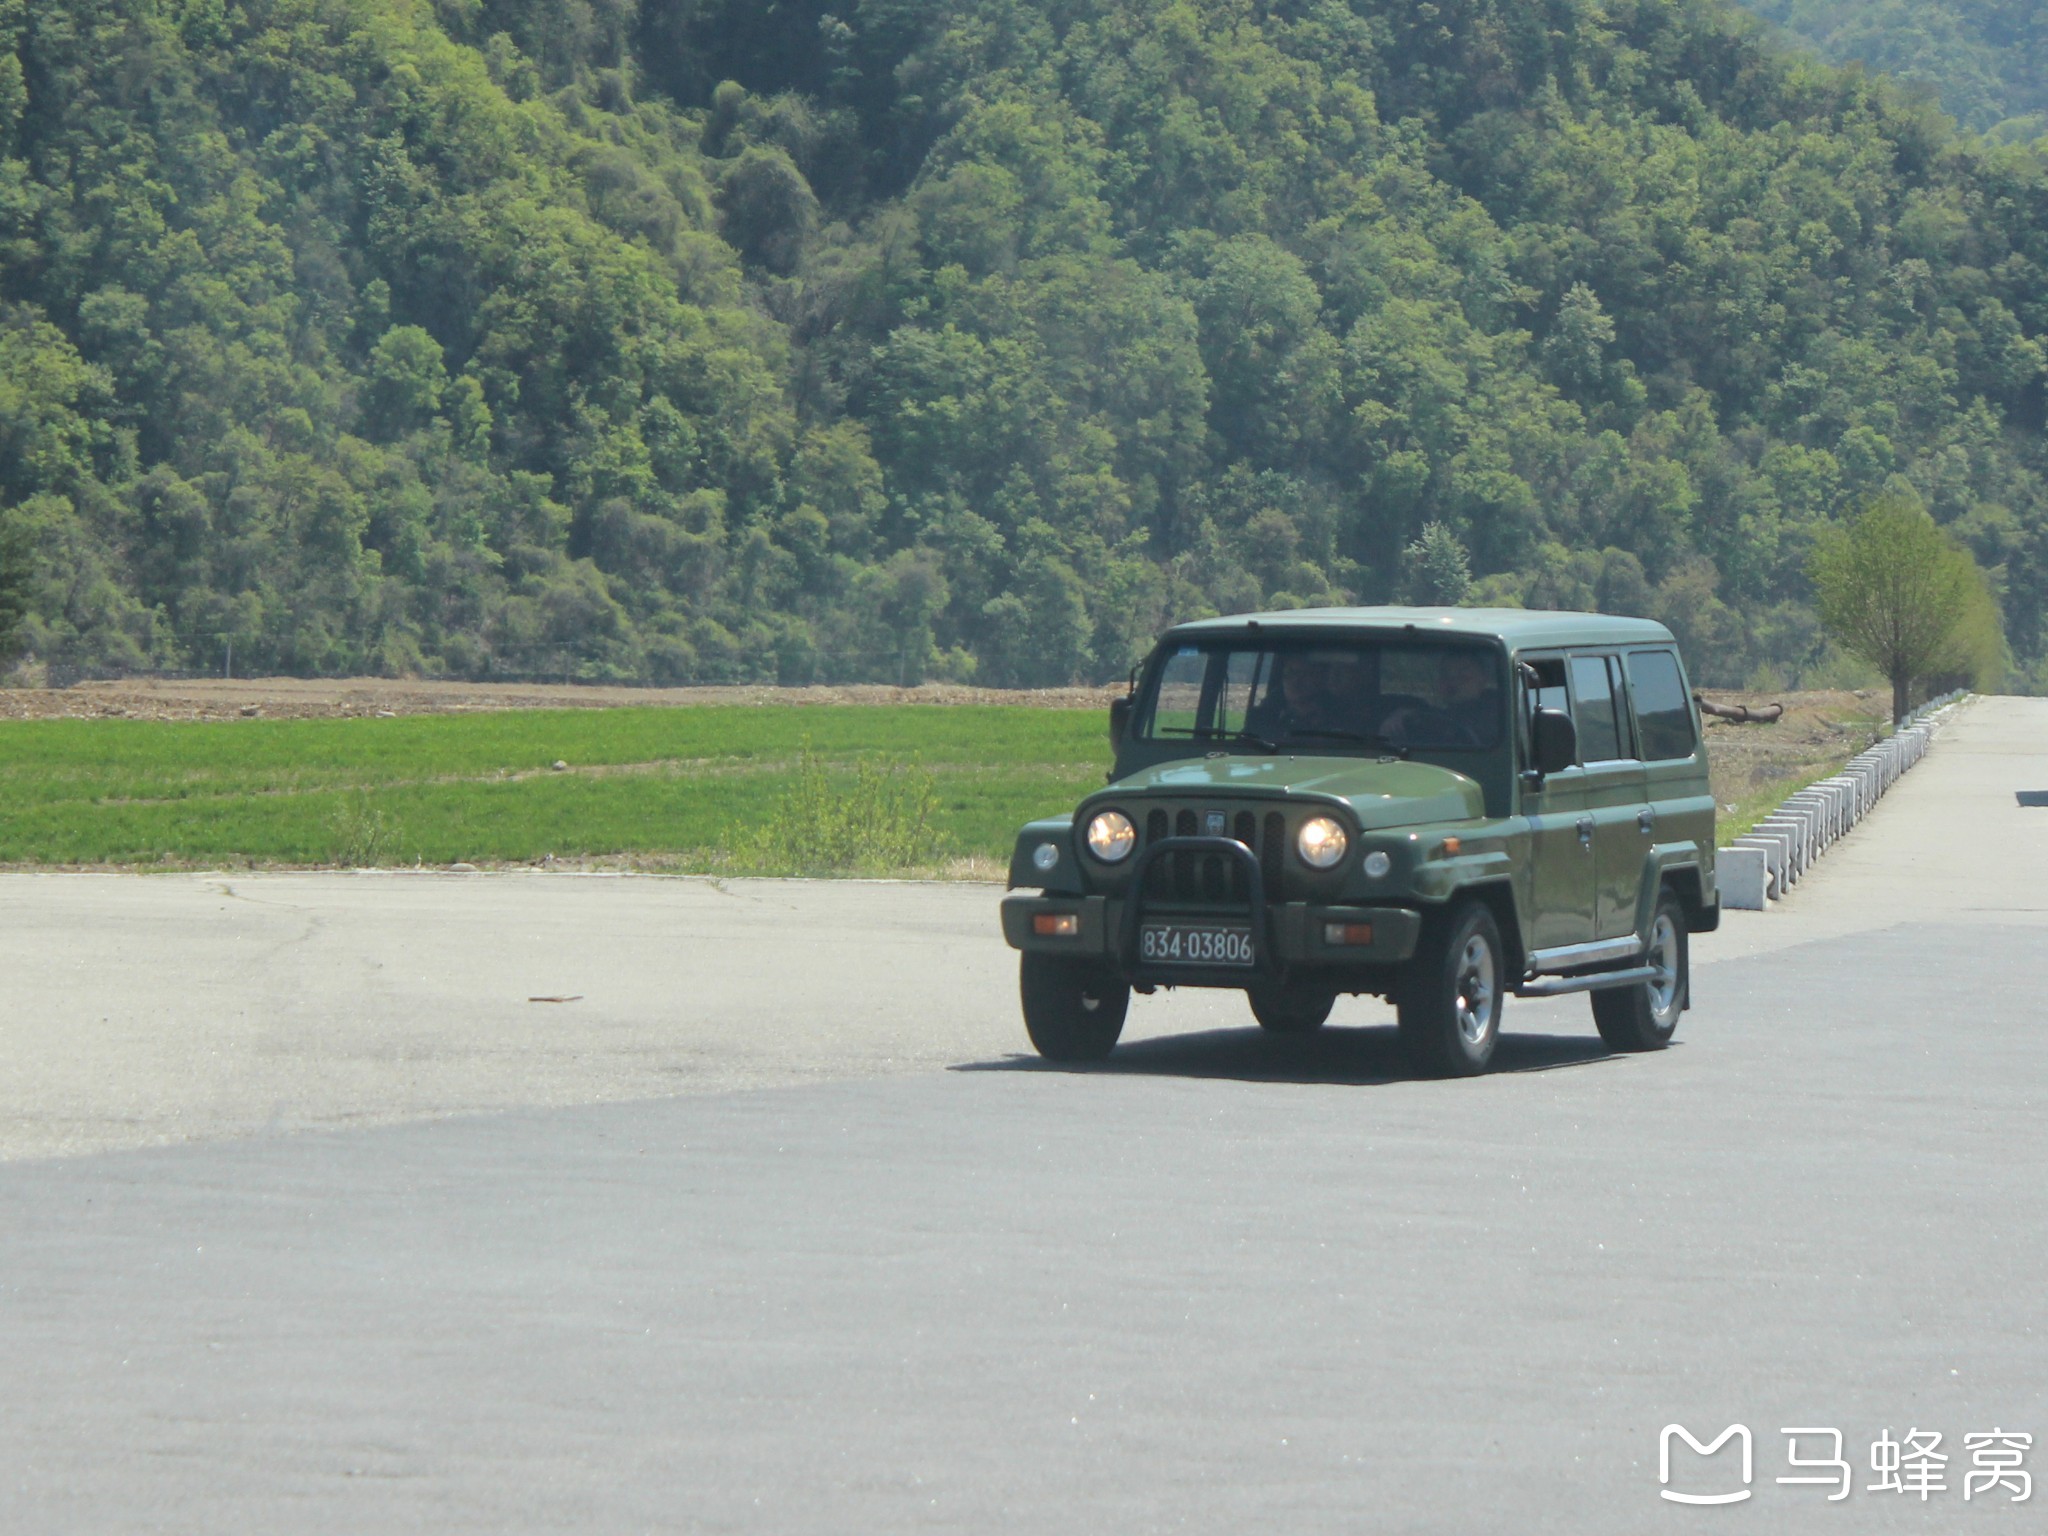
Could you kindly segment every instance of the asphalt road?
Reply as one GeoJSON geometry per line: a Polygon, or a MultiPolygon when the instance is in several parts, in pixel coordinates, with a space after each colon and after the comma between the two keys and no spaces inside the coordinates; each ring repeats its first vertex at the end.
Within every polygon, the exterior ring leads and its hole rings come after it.
{"type": "MultiPolygon", "coordinates": [[[[1512,1005],[1496,1076],[1462,1084],[1410,1080],[1377,1005],[1348,1003],[1322,1038],[1269,1042],[1222,997],[1148,1001],[1109,1070],[1063,1073],[1027,1061],[987,889],[472,878],[0,879],[0,1531],[1564,1531],[2039,1528],[2038,1504],[1962,1498],[1969,1432],[2031,1431],[2030,1471],[2048,1473],[2048,1052],[2040,1000],[2048,986],[2048,812],[2016,809],[2012,789],[2048,786],[2048,702],[1990,700],[1966,710],[1932,754],[1778,911],[1741,916],[1695,950],[1697,1004],[1668,1053],[1608,1057],[1580,1000],[1512,1005]],[[1695,1510],[1658,1500],[1658,1430],[1675,1420],[1705,1438],[1738,1421],[1755,1434],[1751,1500],[1695,1510]],[[1871,1440],[1941,1430],[1947,1489],[1926,1500],[1867,1491],[1871,1440]],[[1840,1428],[1856,1491],[1787,1485],[1785,1425],[1840,1428]]],[[[1727,1451],[1708,1464],[1681,1454],[1672,1487],[1717,1492],[1740,1485],[1727,1451]]]]}

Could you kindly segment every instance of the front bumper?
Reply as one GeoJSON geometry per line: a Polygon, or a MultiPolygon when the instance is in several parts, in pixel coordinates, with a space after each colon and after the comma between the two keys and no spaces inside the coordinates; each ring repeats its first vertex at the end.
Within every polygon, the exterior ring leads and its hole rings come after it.
{"type": "MultiPolygon", "coordinates": [[[[1125,922],[1124,901],[1103,896],[1062,896],[1015,890],[1002,898],[1001,913],[1005,941],[1018,950],[1107,962],[1134,979],[1183,982],[1190,985],[1242,985],[1250,979],[1269,977],[1275,969],[1364,967],[1398,965],[1415,955],[1423,914],[1411,908],[1276,902],[1264,906],[1265,933],[1256,937],[1260,964],[1239,970],[1152,965],[1138,966],[1120,951],[1125,922]],[[1325,930],[1332,925],[1372,928],[1369,944],[1330,944],[1325,930]],[[1034,930],[1035,917],[1070,915],[1077,919],[1072,935],[1043,935],[1034,930]]],[[[1244,922],[1246,913],[1180,909],[1147,903],[1143,915],[1148,922],[1244,922]]]]}

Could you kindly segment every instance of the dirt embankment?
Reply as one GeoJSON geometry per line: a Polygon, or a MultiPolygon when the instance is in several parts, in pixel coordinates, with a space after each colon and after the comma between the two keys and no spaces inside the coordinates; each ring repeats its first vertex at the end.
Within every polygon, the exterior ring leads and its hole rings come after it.
{"type": "Polygon", "coordinates": [[[1772,724],[1737,724],[1708,717],[1706,733],[1714,792],[1724,805],[1733,804],[1763,788],[1789,779],[1818,776],[1838,761],[1856,753],[1889,730],[1889,697],[1868,690],[1767,693],[1704,689],[1701,696],[1716,704],[1761,706],[1781,702],[1785,707],[1783,718],[1772,724]]]}
{"type": "Polygon", "coordinates": [[[698,705],[951,705],[1004,704],[1056,708],[1105,708],[1123,687],[1004,690],[933,684],[910,688],[870,685],[823,687],[716,686],[661,688],[564,684],[504,684],[380,679],[131,680],[82,683],[65,689],[0,689],[0,719],[129,718],[156,720],[318,719],[568,708],[679,707],[698,705]]]}

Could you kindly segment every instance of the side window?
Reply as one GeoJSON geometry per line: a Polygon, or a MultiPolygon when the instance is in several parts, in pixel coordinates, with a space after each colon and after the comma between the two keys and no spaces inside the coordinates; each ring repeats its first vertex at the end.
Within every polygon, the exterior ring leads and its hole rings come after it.
{"type": "Polygon", "coordinates": [[[1691,710],[1676,657],[1668,651],[1630,652],[1627,663],[1637,721],[1641,733],[1643,758],[1653,761],[1690,758],[1697,746],[1691,710]]]}
{"type": "Polygon", "coordinates": [[[1599,656],[1569,658],[1569,668],[1581,759],[1583,763],[1610,761],[1622,756],[1617,714],[1607,658],[1599,656]]]}

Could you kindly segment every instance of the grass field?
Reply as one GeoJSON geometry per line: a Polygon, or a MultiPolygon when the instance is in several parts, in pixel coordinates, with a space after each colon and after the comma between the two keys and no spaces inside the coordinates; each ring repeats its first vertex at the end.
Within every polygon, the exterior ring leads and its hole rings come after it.
{"type": "Polygon", "coordinates": [[[936,869],[1006,859],[1015,828],[1032,817],[1060,813],[1101,780],[1109,758],[1105,718],[1097,711],[1011,707],[733,707],[499,712],[376,719],[195,723],[113,720],[0,721],[0,864],[69,866],[376,865],[616,860],[672,869],[737,870],[749,840],[791,792],[807,747],[831,779],[851,783],[861,760],[931,775],[936,869]]]}
{"type": "MultiPolygon", "coordinates": [[[[865,808],[845,798],[875,791],[860,764],[904,771],[929,810],[928,856],[836,859],[847,872],[998,873],[1021,822],[1064,812],[1101,781],[1110,754],[1101,710],[997,705],[910,706],[834,704],[489,711],[376,718],[204,721],[105,719],[0,720],[0,865],[181,868],[223,866],[601,863],[684,871],[794,873],[820,869],[761,840],[769,824],[839,812],[856,822],[865,808]],[[802,772],[807,751],[833,793],[802,772]]],[[[1724,845],[1802,784],[1834,771],[1871,733],[1862,719],[1800,734],[1776,727],[1712,733],[1724,845]]]]}

